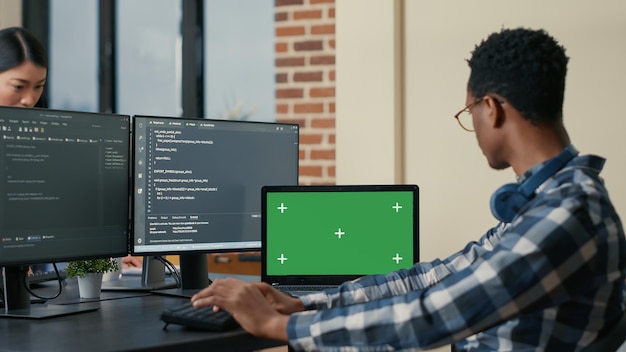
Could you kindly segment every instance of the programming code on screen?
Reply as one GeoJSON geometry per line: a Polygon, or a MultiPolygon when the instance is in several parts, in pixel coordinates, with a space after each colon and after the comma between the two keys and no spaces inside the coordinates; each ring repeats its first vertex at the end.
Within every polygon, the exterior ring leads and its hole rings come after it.
{"type": "Polygon", "coordinates": [[[134,253],[163,253],[228,249],[260,248],[260,190],[263,185],[297,184],[298,160],[298,125],[214,120],[148,117],[135,116],[134,127],[135,154],[134,189],[134,253]]]}
{"type": "Polygon", "coordinates": [[[125,253],[128,227],[128,188],[130,124],[128,116],[103,116],[71,112],[3,109],[0,118],[1,139],[0,143],[2,211],[0,217],[1,262],[6,263],[30,260],[34,261],[70,258],[78,253],[82,256],[96,256],[102,253],[125,253]]]}

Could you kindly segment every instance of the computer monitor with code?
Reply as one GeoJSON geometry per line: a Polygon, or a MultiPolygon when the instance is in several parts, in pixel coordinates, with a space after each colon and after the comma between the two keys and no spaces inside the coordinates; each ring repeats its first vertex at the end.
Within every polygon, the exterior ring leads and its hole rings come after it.
{"type": "Polygon", "coordinates": [[[30,305],[30,296],[26,288],[26,275],[29,264],[61,262],[83,259],[125,256],[128,252],[129,220],[129,192],[130,116],[121,115],[38,109],[0,107],[0,264],[3,268],[3,291],[4,309],[0,316],[19,316],[36,318],[74,313],[81,305],[35,307],[30,305]]]}
{"type": "Polygon", "coordinates": [[[132,252],[137,255],[180,255],[182,290],[204,288],[208,283],[207,253],[261,250],[261,188],[266,185],[298,184],[299,128],[298,124],[145,116],[133,116],[134,156],[133,225],[132,252]]]}

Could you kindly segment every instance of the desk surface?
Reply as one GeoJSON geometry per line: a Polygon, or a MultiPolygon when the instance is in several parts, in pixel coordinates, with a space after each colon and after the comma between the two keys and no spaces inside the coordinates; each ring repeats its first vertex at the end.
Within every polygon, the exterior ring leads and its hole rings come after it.
{"type": "MultiPolygon", "coordinates": [[[[0,318],[0,351],[157,351],[246,351],[284,345],[282,342],[255,338],[239,328],[230,332],[217,333],[189,330],[177,325],[170,325],[164,330],[164,324],[159,318],[161,312],[168,307],[185,302],[187,298],[124,292],[107,292],[99,302],[69,303],[100,306],[98,310],[71,315],[41,319],[0,318]]],[[[72,302],[71,296],[77,297],[77,289],[75,280],[70,279],[64,289],[64,297],[55,301],[64,303],[72,302]]]]}

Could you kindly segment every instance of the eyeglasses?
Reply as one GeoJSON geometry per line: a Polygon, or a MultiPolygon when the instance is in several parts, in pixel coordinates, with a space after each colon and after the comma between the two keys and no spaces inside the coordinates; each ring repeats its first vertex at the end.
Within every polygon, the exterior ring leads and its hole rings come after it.
{"type": "Polygon", "coordinates": [[[484,100],[484,96],[483,98],[476,99],[476,100],[468,105],[456,114],[454,116],[457,121],[461,127],[465,130],[469,132],[474,132],[474,128],[472,115],[470,109],[475,105],[479,103],[484,100]]]}

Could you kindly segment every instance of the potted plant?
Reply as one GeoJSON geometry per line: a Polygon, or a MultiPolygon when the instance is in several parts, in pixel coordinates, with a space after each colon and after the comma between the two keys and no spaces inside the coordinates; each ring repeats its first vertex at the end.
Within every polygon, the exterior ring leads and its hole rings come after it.
{"type": "Polygon", "coordinates": [[[106,258],[104,259],[96,259],[75,261],[69,262],[66,271],[67,277],[77,277],[78,281],[79,291],[81,298],[99,298],[102,284],[102,278],[104,273],[111,271],[120,270],[116,258],[106,258]]]}

